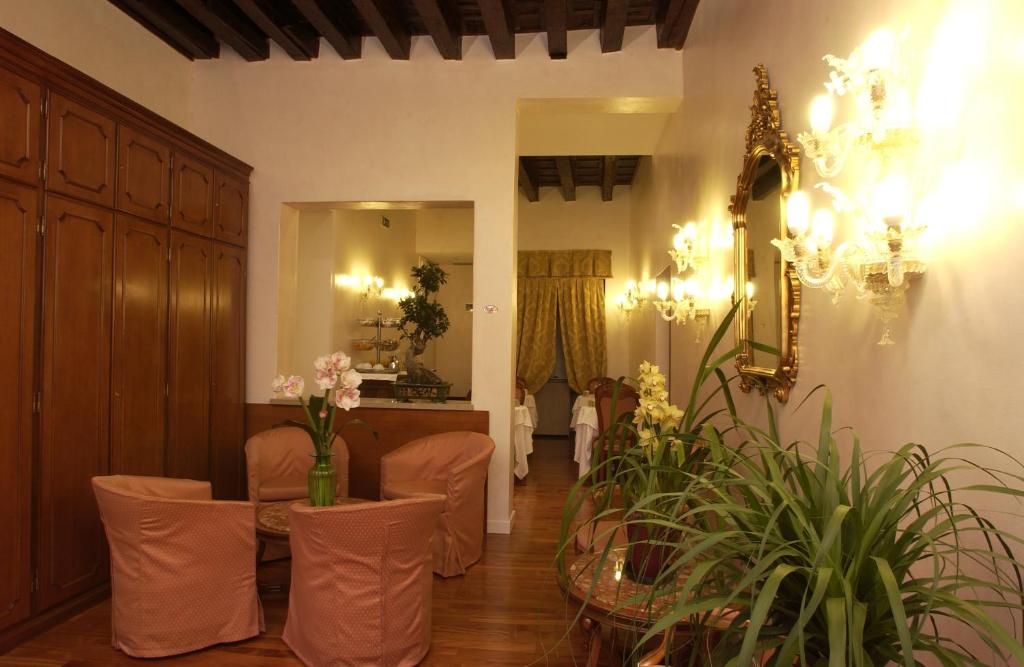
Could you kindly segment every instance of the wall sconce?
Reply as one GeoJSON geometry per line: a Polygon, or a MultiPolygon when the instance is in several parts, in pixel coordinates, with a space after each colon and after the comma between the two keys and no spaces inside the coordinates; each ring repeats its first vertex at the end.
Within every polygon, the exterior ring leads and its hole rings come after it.
{"type": "Polygon", "coordinates": [[[787,238],[772,240],[786,261],[792,263],[803,285],[830,290],[836,303],[848,283],[855,285],[860,295],[879,308],[884,331],[878,345],[893,345],[890,326],[904,300],[910,279],[926,270],[919,242],[926,225],[913,216],[913,199],[904,164],[900,164],[918,143],[909,92],[900,75],[896,37],[886,28],[874,33],[845,60],[828,54],[824,59],[833,70],[825,87],[829,93],[815,97],[810,110],[811,132],[797,136],[820,176],[828,180],[838,175],[856,151],[877,167],[871,171],[881,175],[865,183],[857,197],[850,197],[838,187],[826,181],[815,186],[830,197],[832,206],[813,211],[807,193],[795,191],[786,203],[787,238]],[[855,119],[833,127],[834,97],[852,97],[856,113],[855,119]],[[844,216],[853,223],[853,238],[832,248],[836,214],[844,216]]]}
{"type": "Polygon", "coordinates": [[[653,281],[646,281],[639,283],[634,280],[627,280],[625,292],[619,294],[616,298],[616,305],[621,312],[627,317],[634,312],[642,307],[647,302],[648,296],[654,289],[650,286],[653,281]]]}
{"type": "Polygon", "coordinates": [[[698,307],[698,299],[702,296],[697,279],[693,277],[684,280],[672,277],[669,282],[662,281],[657,284],[656,297],[652,302],[664,320],[685,325],[688,321],[705,322],[710,318],[710,309],[698,307]]]}
{"type": "Polygon", "coordinates": [[[687,222],[682,228],[677,224],[672,225],[677,231],[672,240],[673,246],[668,252],[676,265],[677,272],[682,273],[689,269],[697,269],[702,265],[705,258],[704,254],[698,250],[698,242],[697,225],[693,222],[687,222]]]}
{"type": "Polygon", "coordinates": [[[366,275],[361,278],[353,275],[343,274],[336,274],[334,277],[334,283],[337,288],[346,288],[362,292],[361,297],[365,299],[373,298],[380,298],[384,292],[384,282],[382,277],[366,275]]]}

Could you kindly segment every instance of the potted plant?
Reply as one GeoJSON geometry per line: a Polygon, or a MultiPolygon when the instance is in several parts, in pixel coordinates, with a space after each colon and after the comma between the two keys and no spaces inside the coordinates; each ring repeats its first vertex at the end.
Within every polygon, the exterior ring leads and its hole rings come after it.
{"type": "MultiPolygon", "coordinates": [[[[310,504],[314,506],[329,506],[334,504],[337,482],[337,472],[332,459],[331,447],[335,437],[334,422],[336,407],[346,411],[359,406],[361,376],[351,366],[351,358],[341,351],[318,357],[314,363],[316,385],[325,393],[321,397],[311,393],[307,401],[303,396],[305,383],[301,376],[292,375],[287,378],[279,374],[272,383],[272,390],[289,398],[297,398],[305,413],[306,422],[289,420],[285,423],[304,429],[312,440],[314,462],[309,471],[307,479],[310,504]]],[[[352,424],[367,426],[362,420],[350,420],[345,426],[352,424]]]]}
{"type": "Polygon", "coordinates": [[[445,382],[434,372],[424,367],[419,358],[424,352],[429,341],[441,337],[449,328],[449,318],[443,307],[434,296],[446,282],[448,274],[437,264],[429,260],[411,269],[411,276],[415,283],[412,295],[400,300],[398,305],[403,314],[399,326],[401,336],[410,343],[405,356],[407,381],[395,384],[396,398],[407,401],[412,398],[430,398],[437,402],[445,402],[451,385],[445,382]]]}

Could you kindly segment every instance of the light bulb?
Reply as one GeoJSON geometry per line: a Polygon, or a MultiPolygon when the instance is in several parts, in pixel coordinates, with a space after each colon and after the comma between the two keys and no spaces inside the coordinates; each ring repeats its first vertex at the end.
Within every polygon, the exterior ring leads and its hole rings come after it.
{"type": "Polygon", "coordinates": [[[685,296],[685,285],[683,281],[677,280],[672,280],[672,296],[674,301],[681,301],[685,296]]]}
{"type": "Polygon", "coordinates": [[[656,291],[658,299],[662,301],[666,300],[669,294],[669,286],[666,282],[662,281],[658,282],[656,291]]]}
{"type": "Polygon", "coordinates": [[[790,233],[797,238],[801,237],[807,232],[810,215],[810,200],[806,193],[799,190],[790,194],[787,201],[787,226],[790,233]]]}
{"type": "Polygon", "coordinates": [[[697,236],[697,228],[696,223],[692,222],[687,222],[682,229],[683,236],[688,240],[695,240],[697,236]]]}
{"type": "Polygon", "coordinates": [[[383,285],[383,279],[380,277],[375,277],[374,279],[374,283],[376,287],[381,288],[383,285]]]}
{"type": "Polygon", "coordinates": [[[630,279],[626,281],[625,286],[627,292],[633,292],[637,290],[637,284],[635,280],[630,279]]]}
{"type": "Polygon", "coordinates": [[[904,219],[908,217],[911,209],[912,199],[909,184],[903,176],[897,173],[891,173],[880,182],[875,191],[872,201],[874,211],[876,216],[890,226],[900,225],[904,219]]]}
{"type": "Polygon", "coordinates": [[[819,134],[823,134],[828,132],[832,124],[834,113],[834,107],[831,95],[827,94],[822,94],[815,97],[811,103],[810,114],[810,121],[813,132],[819,134]]]}
{"type": "Polygon", "coordinates": [[[815,211],[812,222],[812,233],[815,239],[820,246],[828,246],[832,244],[834,229],[834,216],[830,208],[823,208],[815,211]]]}
{"type": "Polygon", "coordinates": [[[679,230],[673,237],[672,241],[674,249],[678,251],[682,249],[685,241],[684,242],[683,232],[679,230]]]}
{"type": "Polygon", "coordinates": [[[871,34],[860,48],[864,69],[873,70],[889,68],[894,61],[896,49],[896,37],[889,28],[880,28],[871,34]]]}
{"type": "Polygon", "coordinates": [[[751,281],[747,281],[745,287],[745,291],[747,299],[750,300],[753,298],[754,292],[754,285],[751,281]]]}

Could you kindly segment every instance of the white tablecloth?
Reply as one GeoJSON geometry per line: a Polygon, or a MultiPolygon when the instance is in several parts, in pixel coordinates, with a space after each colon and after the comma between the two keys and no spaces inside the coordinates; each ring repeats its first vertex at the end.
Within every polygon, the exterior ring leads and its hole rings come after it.
{"type": "Polygon", "coordinates": [[[532,436],[534,429],[534,424],[529,409],[523,405],[514,406],[513,419],[514,472],[517,478],[522,479],[528,474],[528,456],[533,450],[533,441],[532,436]]]}
{"type": "Polygon", "coordinates": [[[524,400],[523,404],[529,411],[534,429],[539,424],[539,420],[536,400],[533,394],[526,394],[524,400]]]}
{"type": "Polygon", "coordinates": [[[590,472],[593,444],[599,434],[598,417],[593,396],[585,394],[579,396],[573,406],[572,418],[570,427],[575,430],[575,447],[574,460],[579,466],[579,478],[590,472]]]}

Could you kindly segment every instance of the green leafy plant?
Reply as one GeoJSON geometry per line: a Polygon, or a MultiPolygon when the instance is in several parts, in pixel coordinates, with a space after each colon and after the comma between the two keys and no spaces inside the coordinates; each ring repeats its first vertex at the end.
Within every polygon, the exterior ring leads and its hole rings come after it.
{"type": "Polygon", "coordinates": [[[410,382],[417,384],[444,384],[443,380],[434,373],[424,367],[418,358],[424,352],[429,341],[443,336],[447,331],[450,324],[448,316],[444,309],[434,296],[447,281],[447,273],[437,264],[429,260],[424,263],[411,269],[411,276],[415,282],[412,295],[402,299],[398,304],[403,314],[399,327],[403,338],[409,340],[409,347],[406,353],[406,371],[410,382]]]}

